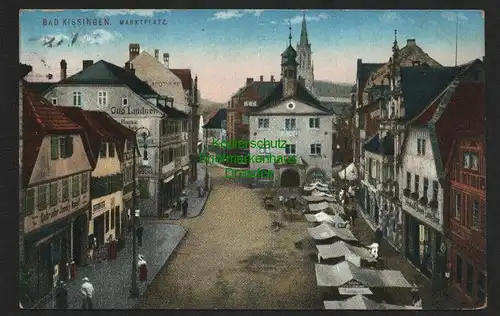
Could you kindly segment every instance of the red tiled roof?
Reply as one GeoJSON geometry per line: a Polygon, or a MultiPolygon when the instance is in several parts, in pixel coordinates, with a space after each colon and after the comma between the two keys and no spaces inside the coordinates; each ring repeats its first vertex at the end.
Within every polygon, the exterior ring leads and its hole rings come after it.
{"type": "Polygon", "coordinates": [[[192,79],[191,70],[189,69],[168,69],[171,71],[181,80],[183,87],[184,90],[191,90],[192,86],[192,79]]]}
{"type": "Polygon", "coordinates": [[[75,123],[66,116],[48,101],[39,94],[33,91],[28,88],[25,81],[23,84],[23,188],[28,185],[43,139],[46,135],[53,134],[69,135],[72,134],[84,134],[83,128],[79,125],[75,123]]]}
{"type": "Polygon", "coordinates": [[[454,95],[436,123],[434,124],[443,168],[446,167],[452,148],[453,143],[458,136],[465,132],[472,132],[485,135],[485,90],[484,83],[476,82],[465,82],[459,84],[455,91],[454,95]]]}

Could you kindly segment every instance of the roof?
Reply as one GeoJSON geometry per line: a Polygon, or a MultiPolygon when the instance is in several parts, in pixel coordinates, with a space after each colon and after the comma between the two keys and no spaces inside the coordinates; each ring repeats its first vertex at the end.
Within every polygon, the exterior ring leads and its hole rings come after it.
{"type": "Polygon", "coordinates": [[[168,118],[173,119],[179,119],[177,120],[185,119],[189,118],[189,115],[185,113],[184,112],[169,106],[165,106],[158,103],[157,105],[167,116],[167,120],[168,118]]]}
{"type": "Polygon", "coordinates": [[[127,86],[138,95],[157,95],[157,93],[145,82],[139,79],[135,74],[109,62],[101,60],[60,82],[57,84],[122,84],[127,86]]]}
{"type": "MultiPolygon", "coordinates": [[[[252,112],[257,112],[270,107],[286,99],[287,98],[283,98],[283,83],[281,80],[268,95],[257,106],[257,108],[252,108],[252,112]]],[[[327,112],[331,112],[326,108],[325,108],[319,100],[315,97],[299,82],[297,82],[297,87],[295,93],[293,97],[305,103],[310,105],[315,108],[327,112]]]]}
{"type": "Polygon", "coordinates": [[[322,102],[323,107],[331,111],[335,114],[340,116],[347,115],[350,113],[351,108],[351,104],[349,103],[334,102],[330,102],[326,101],[328,102],[322,102]]]}
{"type": "Polygon", "coordinates": [[[358,78],[363,88],[372,73],[374,73],[384,65],[386,63],[361,63],[358,68],[357,70],[358,74],[358,78]]]}
{"type": "Polygon", "coordinates": [[[85,130],[91,151],[89,157],[92,168],[95,168],[99,157],[99,153],[101,145],[104,141],[113,141],[117,142],[117,132],[108,126],[106,128],[99,117],[103,112],[85,111],[78,107],[61,106],[57,106],[57,108],[72,120],[82,126],[85,130]]]}
{"type": "Polygon", "coordinates": [[[34,91],[35,91],[43,95],[45,91],[49,90],[54,84],[55,83],[47,82],[28,82],[28,87],[34,91]]]}
{"type": "Polygon", "coordinates": [[[27,76],[26,75],[32,71],[32,66],[25,64],[19,63],[19,80],[23,80],[22,79],[27,76]]]}
{"type": "MultiPolygon", "coordinates": [[[[425,64],[429,67],[442,67],[438,62],[433,59],[421,48],[414,42],[413,43],[404,47],[400,49],[399,54],[399,60],[398,62],[400,67],[413,67],[413,62],[418,61],[422,64],[425,64]]],[[[373,85],[381,84],[383,80],[387,80],[386,75],[390,74],[391,68],[391,62],[385,63],[374,72],[373,72],[367,77],[366,88],[368,88],[373,85]]]]}
{"type": "Polygon", "coordinates": [[[313,212],[317,212],[325,210],[327,210],[329,206],[327,202],[322,202],[318,203],[311,203],[308,205],[309,211],[313,212]]]}
{"type": "Polygon", "coordinates": [[[389,287],[406,288],[413,288],[400,271],[392,270],[382,270],[366,269],[360,268],[349,262],[345,261],[334,265],[315,264],[317,282],[318,286],[336,287],[340,287],[351,281],[357,281],[367,287],[372,287],[385,288],[389,287]]]}
{"type": "Polygon", "coordinates": [[[297,57],[297,53],[295,49],[294,49],[292,45],[289,45],[286,49],[281,55],[282,56],[289,56],[294,58],[297,57]]]}
{"type": "Polygon", "coordinates": [[[376,260],[367,248],[359,247],[351,245],[342,241],[339,241],[332,244],[322,245],[315,245],[318,250],[320,258],[326,259],[344,257],[352,255],[359,257],[364,260],[374,262],[376,260]]]}
{"type": "Polygon", "coordinates": [[[168,69],[173,73],[181,80],[182,84],[184,90],[190,90],[192,89],[193,81],[191,71],[190,69],[168,69]]]}
{"type": "Polygon", "coordinates": [[[322,240],[329,239],[335,237],[339,238],[346,241],[358,241],[354,236],[351,231],[345,228],[339,228],[333,227],[327,223],[323,223],[318,226],[311,228],[307,228],[308,231],[311,237],[317,240],[322,240]]]}
{"type": "Polygon", "coordinates": [[[23,186],[27,188],[38,154],[43,139],[46,135],[55,134],[67,135],[76,134],[80,134],[84,135],[84,131],[82,127],[74,122],[38,93],[28,88],[25,81],[23,84],[23,186]]]}
{"type": "Polygon", "coordinates": [[[253,82],[239,89],[233,96],[234,97],[238,96],[244,93],[252,87],[255,87],[258,99],[261,100],[268,96],[279,83],[280,82],[262,81],[253,81],[253,82]]]}
{"type": "Polygon", "coordinates": [[[375,135],[365,143],[363,147],[366,151],[377,154],[388,155],[394,155],[394,137],[390,134],[386,135],[382,140],[382,142],[380,142],[380,137],[378,133],[375,135]]]}
{"type": "Polygon", "coordinates": [[[412,119],[417,115],[420,114],[425,107],[442,92],[459,73],[463,69],[460,65],[459,67],[441,67],[437,68],[419,67],[401,67],[401,82],[404,106],[405,111],[404,120],[406,122],[412,119]]]}
{"type": "Polygon", "coordinates": [[[227,118],[227,110],[225,109],[219,109],[214,116],[211,117],[206,124],[203,125],[203,128],[208,129],[221,129],[226,127],[224,126],[223,125],[223,120],[224,122],[227,118]]]}
{"type": "Polygon", "coordinates": [[[339,97],[350,98],[352,88],[352,84],[338,83],[331,82],[327,81],[314,81],[313,87],[316,95],[323,97],[339,97]]]}
{"type": "Polygon", "coordinates": [[[397,305],[382,303],[378,303],[364,296],[360,295],[354,296],[341,301],[324,301],[324,305],[326,310],[401,310],[406,309],[415,310],[422,309],[419,307],[401,305],[397,305]]]}

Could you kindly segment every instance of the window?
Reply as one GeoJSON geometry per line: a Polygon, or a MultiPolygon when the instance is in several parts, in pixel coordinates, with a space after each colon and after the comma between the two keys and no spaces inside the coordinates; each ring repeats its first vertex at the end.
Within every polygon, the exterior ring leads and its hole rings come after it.
{"type": "Polygon", "coordinates": [[[477,297],[479,305],[480,305],[484,304],[486,297],[486,278],[484,273],[478,272],[477,275],[477,297]]]}
{"type": "Polygon", "coordinates": [[[259,153],[262,154],[270,154],[270,148],[259,148],[259,153]]]}
{"type": "Polygon", "coordinates": [[[58,105],[58,99],[56,98],[52,98],[51,101],[53,105],[58,105]]]}
{"type": "Polygon", "coordinates": [[[468,295],[471,296],[473,295],[474,283],[474,270],[472,265],[468,263],[467,264],[467,278],[466,287],[468,295]]]}
{"type": "Polygon", "coordinates": [[[242,122],[244,125],[248,125],[249,123],[249,116],[247,115],[243,115],[242,118],[242,122]]]}
{"type": "Polygon", "coordinates": [[[407,182],[406,184],[406,188],[409,189],[411,188],[411,173],[409,172],[407,172],[406,177],[407,182]]]}
{"type": "Polygon", "coordinates": [[[438,181],[433,181],[433,195],[432,199],[436,201],[438,200],[438,190],[439,186],[438,185],[438,181]]]}
{"type": "Polygon", "coordinates": [[[73,92],[73,106],[81,106],[82,104],[82,93],[80,92],[73,92]]]}
{"type": "Polygon", "coordinates": [[[77,197],[80,193],[80,175],[74,175],[72,178],[72,195],[73,197],[77,197]]]}
{"type": "Polygon", "coordinates": [[[310,154],[313,155],[321,155],[321,144],[311,144],[310,147],[310,154]]]}
{"type": "Polygon", "coordinates": [[[425,156],[426,146],[426,144],[425,139],[417,139],[417,155],[421,156],[425,156]]]}
{"type": "Polygon", "coordinates": [[[99,91],[98,94],[98,107],[106,107],[108,103],[107,100],[107,92],[103,91],[99,91]]]}
{"type": "Polygon", "coordinates": [[[479,230],[480,228],[480,222],[479,205],[479,201],[477,200],[473,200],[472,204],[472,227],[475,229],[479,230]]]}
{"type": "Polygon", "coordinates": [[[58,159],[59,157],[59,142],[58,137],[53,137],[55,136],[51,137],[51,159],[54,160],[58,159]]]}
{"type": "Polygon", "coordinates": [[[286,144],[285,147],[285,154],[288,155],[295,155],[296,153],[296,145],[294,144],[286,144]]]}
{"type": "Polygon", "coordinates": [[[114,229],[115,227],[115,214],[114,210],[109,211],[111,212],[111,218],[110,223],[111,229],[114,229]]]}
{"type": "Polygon", "coordinates": [[[33,214],[34,210],[34,189],[30,188],[31,189],[27,189],[24,196],[24,212],[25,216],[27,216],[33,214]]]}
{"type": "Polygon", "coordinates": [[[105,232],[108,233],[110,228],[110,211],[108,210],[105,214],[105,232]]]}
{"type": "Polygon", "coordinates": [[[415,180],[414,184],[415,184],[414,188],[414,192],[418,193],[419,191],[419,175],[415,175],[415,180]]]}
{"type": "Polygon", "coordinates": [[[463,261],[461,257],[457,255],[456,260],[456,283],[461,284],[462,282],[463,265],[463,261]]]}
{"type": "Polygon", "coordinates": [[[38,211],[41,211],[46,209],[47,205],[47,186],[45,185],[40,185],[38,188],[37,200],[38,204],[37,202],[38,211]]]}
{"type": "Polygon", "coordinates": [[[69,180],[67,179],[63,179],[62,182],[62,200],[63,202],[68,201],[69,197],[69,180]]]}
{"type": "Polygon", "coordinates": [[[88,173],[83,173],[81,176],[81,193],[83,194],[87,192],[89,187],[88,183],[89,175],[88,173]]]}
{"type": "Polygon", "coordinates": [[[463,164],[464,168],[465,168],[469,169],[471,165],[470,158],[470,153],[464,153],[464,157],[463,164]]]}
{"type": "Polygon", "coordinates": [[[123,99],[122,97],[122,106],[128,106],[129,105],[128,102],[128,98],[124,97],[123,99]]]}
{"type": "Polygon", "coordinates": [[[106,158],[107,150],[107,145],[106,143],[102,143],[101,145],[99,157],[102,158],[106,158]]]}
{"type": "Polygon", "coordinates": [[[258,121],[258,128],[269,128],[269,119],[267,118],[259,118],[258,121]]]}
{"type": "Polygon", "coordinates": [[[460,211],[461,197],[460,192],[456,192],[455,195],[455,217],[456,219],[460,219],[460,211]]]}
{"type": "Polygon", "coordinates": [[[50,206],[54,206],[57,205],[58,199],[58,182],[54,182],[49,185],[49,202],[50,206]]]}
{"type": "Polygon", "coordinates": [[[478,170],[478,154],[476,153],[472,153],[470,154],[471,156],[471,169],[474,170],[478,170]]]}
{"type": "Polygon", "coordinates": [[[113,142],[109,142],[111,143],[108,143],[108,156],[111,158],[115,156],[115,144],[113,142]]]}
{"type": "Polygon", "coordinates": [[[309,127],[312,129],[319,129],[320,127],[320,119],[318,118],[310,118],[309,121],[309,127]]]}
{"type": "Polygon", "coordinates": [[[423,196],[426,197],[427,197],[428,191],[428,185],[429,183],[428,178],[424,178],[423,183],[423,196]]]}
{"type": "Polygon", "coordinates": [[[296,128],[296,119],[294,118],[289,118],[285,119],[285,129],[288,130],[295,130],[296,128]]]}
{"type": "Polygon", "coordinates": [[[63,158],[68,158],[72,156],[73,152],[73,137],[67,136],[66,137],[62,137],[58,139],[59,143],[60,157],[63,158]]]}

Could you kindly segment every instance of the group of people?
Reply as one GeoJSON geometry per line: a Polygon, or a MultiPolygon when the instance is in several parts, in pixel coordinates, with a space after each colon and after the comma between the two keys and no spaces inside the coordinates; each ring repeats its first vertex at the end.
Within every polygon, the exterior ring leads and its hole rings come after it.
{"type": "MultiPolygon", "coordinates": [[[[82,279],[83,283],[80,289],[82,296],[82,309],[93,309],[94,306],[93,301],[94,288],[90,281],[88,277],[85,277],[82,279]]],[[[58,286],[56,290],[56,294],[55,299],[57,309],[68,309],[68,292],[66,286],[66,282],[60,281],[58,286]]]]}

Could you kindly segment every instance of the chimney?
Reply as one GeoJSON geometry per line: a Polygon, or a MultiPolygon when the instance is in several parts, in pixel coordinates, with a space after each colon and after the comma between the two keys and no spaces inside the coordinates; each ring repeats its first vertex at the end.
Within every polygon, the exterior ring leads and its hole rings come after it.
{"type": "Polygon", "coordinates": [[[163,62],[166,68],[169,68],[169,57],[170,57],[169,53],[163,53],[163,62]]]}
{"type": "Polygon", "coordinates": [[[129,61],[132,60],[139,55],[140,47],[140,45],[136,43],[133,43],[129,44],[129,61]]]}
{"type": "Polygon", "coordinates": [[[159,49],[155,49],[154,51],[154,55],[157,60],[159,60],[159,49]]]}
{"type": "Polygon", "coordinates": [[[270,80],[272,82],[274,82],[274,77],[272,74],[270,80]]]}
{"type": "Polygon", "coordinates": [[[414,39],[407,39],[407,46],[416,46],[416,40],[414,39]]]}
{"type": "Polygon", "coordinates": [[[82,70],[84,70],[93,65],[93,60],[83,60],[82,63],[82,70]]]}
{"type": "Polygon", "coordinates": [[[67,64],[65,60],[66,59],[62,59],[60,63],[60,80],[65,80],[67,77],[67,64]]]}
{"type": "Polygon", "coordinates": [[[253,78],[246,78],[246,85],[248,85],[252,83],[253,83],[253,78]]]}
{"type": "Polygon", "coordinates": [[[263,76],[261,74],[260,78],[260,82],[263,82],[263,76]]]}

